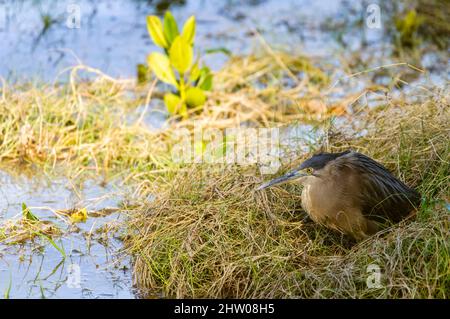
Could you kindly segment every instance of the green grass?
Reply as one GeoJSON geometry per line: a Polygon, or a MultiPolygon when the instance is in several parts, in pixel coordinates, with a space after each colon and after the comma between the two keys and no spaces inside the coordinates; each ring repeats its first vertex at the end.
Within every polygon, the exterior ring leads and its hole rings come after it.
{"type": "Polygon", "coordinates": [[[10,272],[10,274],[9,283],[7,288],[4,293],[4,299],[8,299],[10,298],[10,294],[12,286],[12,276],[10,272]]]}

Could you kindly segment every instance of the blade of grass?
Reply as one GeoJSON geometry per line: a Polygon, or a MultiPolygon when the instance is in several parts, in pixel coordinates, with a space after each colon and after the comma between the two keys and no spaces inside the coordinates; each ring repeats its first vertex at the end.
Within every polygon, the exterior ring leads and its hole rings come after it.
{"type": "Polygon", "coordinates": [[[36,234],[45,239],[48,240],[51,245],[60,252],[64,259],[65,257],[66,259],[66,254],[63,248],[57,245],[53,240],[53,239],[48,236],[45,235],[39,232],[36,233],[36,234]]]}
{"type": "Polygon", "coordinates": [[[10,272],[10,278],[8,286],[4,294],[4,299],[9,299],[10,297],[10,293],[12,285],[12,275],[10,272]]]}

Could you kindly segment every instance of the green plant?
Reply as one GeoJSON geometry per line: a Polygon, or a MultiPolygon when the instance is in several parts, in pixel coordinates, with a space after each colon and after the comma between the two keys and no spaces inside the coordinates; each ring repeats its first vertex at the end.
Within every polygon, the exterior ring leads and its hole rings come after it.
{"type": "Polygon", "coordinates": [[[9,299],[10,297],[10,293],[12,285],[12,275],[10,272],[10,278],[8,286],[5,292],[4,293],[4,299],[9,299]]]}
{"type": "Polygon", "coordinates": [[[398,34],[398,38],[399,44],[403,47],[412,48],[416,46],[419,42],[418,35],[418,30],[424,21],[422,16],[418,15],[415,10],[411,10],[405,13],[403,17],[396,18],[395,23],[398,34]]]}
{"type": "Polygon", "coordinates": [[[196,24],[195,17],[191,16],[185,23],[180,34],[177,23],[170,11],[166,11],[163,22],[156,16],[147,16],[147,25],[148,31],[154,43],[158,46],[164,49],[164,54],[159,52],[153,52],[146,58],[150,68],[158,79],[174,87],[176,92],[169,92],[164,95],[164,102],[170,114],[178,114],[184,117],[187,117],[187,108],[201,107],[206,101],[205,91],[211,90],[213,77],[209,68],[205,66],[200,68],[198,57],[194,62],[194,43],[196,24]]]}

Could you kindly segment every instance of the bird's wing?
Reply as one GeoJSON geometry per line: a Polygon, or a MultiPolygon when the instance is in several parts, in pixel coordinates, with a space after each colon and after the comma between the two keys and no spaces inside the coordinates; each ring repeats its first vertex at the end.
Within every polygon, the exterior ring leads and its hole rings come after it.
{"type": "Polygon", "coordinates": [[[338,169],[357,174],[358,185],[359,189],[358,194],[359,203],[364,214],[378,220],[388,219],[395,222],[399,221],[411,212],[420,203],[420,194],[415,191],[393,176],[384,166],[365,155],[356,152],[352,152],[336,159],[334,163],[338,169]]]}

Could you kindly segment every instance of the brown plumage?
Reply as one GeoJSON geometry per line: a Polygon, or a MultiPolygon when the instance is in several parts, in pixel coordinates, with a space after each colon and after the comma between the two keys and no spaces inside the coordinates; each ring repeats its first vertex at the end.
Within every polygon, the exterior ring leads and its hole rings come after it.
{"type": "Polygon", "coordinates": [[[340,153],[322,153],[315,155],[301,164],[297,169],[281,177],[262,185],[259,189],[293,180],[299,180],[304,186],[302,193],[302,206],[314,221],[349,235],[358,240],[364,239],[380,230],[385,221],[396,222],[401,220],[413,211],[420,204],[420,195],[415,191],[393,176],[384,166],[365,155],[355,152],[347,151],[340,153]]]}

